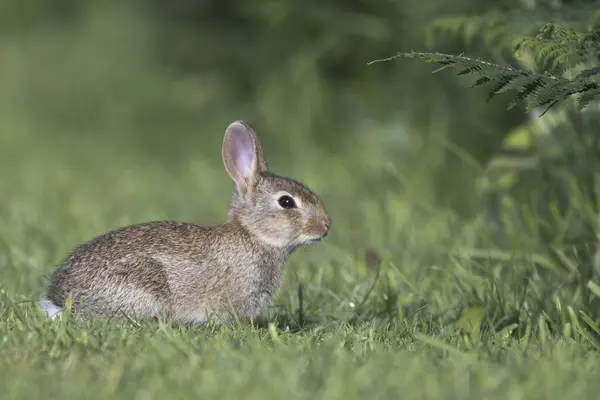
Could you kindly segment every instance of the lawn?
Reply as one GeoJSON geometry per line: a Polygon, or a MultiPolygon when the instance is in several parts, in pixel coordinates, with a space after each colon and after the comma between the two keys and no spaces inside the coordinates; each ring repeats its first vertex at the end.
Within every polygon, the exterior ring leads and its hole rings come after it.
{"type": "Polygon", "coordinates": [[[558,241],[551,250],[536,228],[536,213],[507,212],[502,236],[481,211],[465,218],[434,204],[440,190],[431,185],[436,156],[424,146],[403,146],[401,122],[387,130],[374,124],[356,128],[366,134],[350,135],[327,149],[306,139],[301,124],[283,125],[277,130],[256,124],[258,134],[265,139],[265,153],[273,171],[308,183],[322,198],[334,221],[330,235],[320,244],[294,253],[286,270],[285,283],[274,304],[254,325],[240,324],[191,328],[160,322],[106,320],[89,322],[66,314],[62,320],[49,321],[34,304],[46,288],[49,274],[75,245],[118,226],[151,220],[172,219],[211,224],[225,219],[232,183],[219,160],[223,131],[230,121],[247,117],[243,107],[213,112],[196,87],[181,92],[176,80],[149,68],[126,51],[104,61],[118,63],[119,76],[101,74],[88,59],[99,46],[91,29],[81,42],[12,40],[0,42],[5,61],[0,66],[0,294],[0,391],[2,399],[193,399],[197,398],[292,399],[532,399],[597,398],[600,391],[600,358],[592,318],[598,315],[598,288],[582,266],[583,255],[558,241]],[[63,55],[46,63],[43,75],[35,73],[39,55],[47,51],[63,55]]]}
{"type": "MultiPolygon", "coordinates": [[[[48,321],[31,303],[41,295],[49,273],[73,245],[113,227],[147,220],[171,218],[212,223],[224,218],[231,185],[217,157],[198,157],[151,159],[137,155],[135,147],[111,146],[109,141],[89,139],[51,140],[22,132],[18,139],[7,134],[2,147],[0,251],[2,274],[0,305],[0,380],[4,399],[99,398],[152,399],[171,395],[175,398],[390,398],[523,399],[595,398],[600,389],[598,378],[600,359],[588,332],[569,321],[570,315],[557,296],[551,298],[549,315],[567,315],[567,322],[554,321],[554,325],[585,333],[564,335],[559,329],[545,329],[543,319],[524,319],[533,332],[510,335],[512,324],[494,333],[484,329],[470,340],[458,333],[454,318],[478,297],[462,291],[466,288],[494,295],[483,319],[501,320],[499,303],[509,315],[521,289],[518,275],[532,266],[531,261],[514,259],[508,265],[497,256],[486,262],[452,252],[479,243],[489,228],[477,221],[460,224],[446,214],[387,191],[361,191],[362,176],[352,189],[335,159],[323,157],[320,174],[292,156],[294,163],[272,165],[313,185],[322,195],[334,216],[335,228],[325,242],[294,254],[287,269],[286,283],[275,304],[256,325],[210,326],[194,329],[163,323],[128,321],[83,321],[71,316],[59,321],[48,321]],[[505,278],[490,286],[494,273],[505,278]],[[514,271],[499,271],[511,264],[514,271]]],[[[539,279],[536,291],[554,283],[539,279]]]]}

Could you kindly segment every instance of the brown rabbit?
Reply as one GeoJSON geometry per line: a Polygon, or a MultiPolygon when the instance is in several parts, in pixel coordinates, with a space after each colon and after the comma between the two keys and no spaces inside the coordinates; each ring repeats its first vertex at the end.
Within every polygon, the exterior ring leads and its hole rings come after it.
{"type": "Polygon", "coordinates": [[[165,313],[176,321],[192,324],[201,324],[211,317],[227,317],[232,310],[240,317],[255,317],[270,302],[281,286],[284,266],[288,256],[297,247],[320,241],[329,232],[331,220],[318,197],[302,183],[269,173],[258,138],[250,125],[242,120],[229,125],[225,132],[222,153],[225,168],[235,183],[227,222],[213,227],[204,227],[189,223],[169,221],[149,222],[121,228],[101,235],[77,247],[54,273],[46,297],[39,302],[42,309],[53,318],[61,314],[68,296],[72,296],[72,311],[88,317],[104,317],[126,313],[141,318],[161,317],[165,313]]]}

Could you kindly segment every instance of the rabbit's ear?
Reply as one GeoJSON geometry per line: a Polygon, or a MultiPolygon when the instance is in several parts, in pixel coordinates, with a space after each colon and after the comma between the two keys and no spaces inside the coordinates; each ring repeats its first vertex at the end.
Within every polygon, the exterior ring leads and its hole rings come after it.
{"type": "Polygon", "coordinates": [[[225,168],[240,189],[245,192],[253,187],[262,172],[266,172],[267,166],[258,137],[250,125],[243,121],[237,121],[230,124],[226,130],[222,150],[222,155],[225,168]]]}

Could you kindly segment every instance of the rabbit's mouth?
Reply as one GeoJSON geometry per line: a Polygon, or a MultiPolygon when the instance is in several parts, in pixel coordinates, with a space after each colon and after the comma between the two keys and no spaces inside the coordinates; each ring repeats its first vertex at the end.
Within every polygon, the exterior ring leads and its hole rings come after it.
{"type": "Polygon", "coordinates": [[[308,244],[314,244],[318,243],[322,241],[324,237],[322,236],[320,237],[312,238],[307,240],[305,243],[308,244]]]}
{"type": "Polygon", "coordinates": [[[302,238],[300,240],[300,245],[304,245],[306,246],[319,243],[320,242],[328,235],[328,232],[321,233],[319,232],[312,232],[312,234],[310,235],[306,235],[302,238]]]}

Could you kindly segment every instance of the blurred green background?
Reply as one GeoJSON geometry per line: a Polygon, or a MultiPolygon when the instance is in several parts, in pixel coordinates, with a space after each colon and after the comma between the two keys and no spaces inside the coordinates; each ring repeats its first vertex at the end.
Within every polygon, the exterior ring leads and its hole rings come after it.
{"type": "MultiPolygon", "coordinates": [[[[252,122],[260,132],[272,164],[285,172],[294,165],[315,169],[328,158],[343,156],[346,169],[364,172],[364,182],[352,182],[357,188],[370,182],[384,191],[401,189],[402,184],[386,181],[383,186],[385,164],[416,166],[431,175],[419,184],[441,205],[466,214],[473,212],[474,200],[470,193],[476,171],[450,149],[457,147],[481,164],[496,150],[505,132],[525,117],[521,111],[506,113],[502,104],[484,105],[482,93],[467,91],[450,76],[431,76],[431,68],[415,62],[366,65],[369,61],[409,49],[424,47],[424,25],[443,11],[474,11],[488,7],[468,0],[451,3],[429,2],[416,6],[410,1],[294,2],[265,1],[199,2],[118,1],[86,2],[59,0],[51,3],[31,0],[15,1],[6,0],[0,13],[1,39],[2,134],[5,150],[18,143],[31,148],[24,138],[34,140],[39,149],[45,142],[68,141],[75,151],[78,145],[117,149],[126,146],[129,159],[139,157],[168,169],[180,167],[192,158],[217,164],[222,131],[230,120],[243,118],[252,122]],[[351,149],[359,147],[368,155],[369,167],[362,158],[345,157],[351,149]],[[318,159],[302,158],[302,153],[319,151],[318,159]]],[[[437,47],[449,51],[460,50],[460,40],[437,47]]]]}

